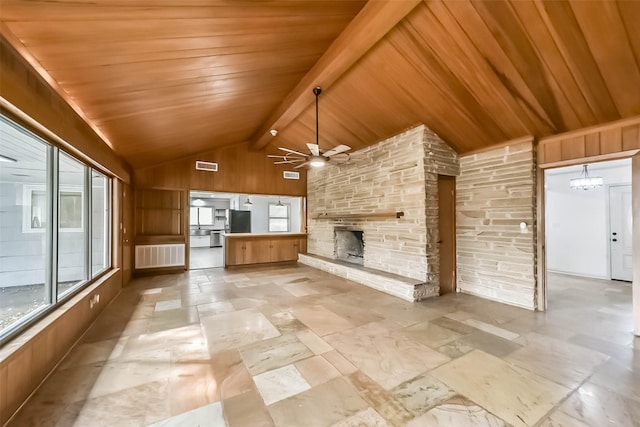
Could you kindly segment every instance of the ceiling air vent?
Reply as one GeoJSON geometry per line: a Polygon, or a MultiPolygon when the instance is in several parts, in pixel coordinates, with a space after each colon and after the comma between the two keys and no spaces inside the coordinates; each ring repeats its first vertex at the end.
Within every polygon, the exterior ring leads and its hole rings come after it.
{"type": "Polygon", "coordinates": [[[214,172],[218,171],[218,165],[217,163],[201,161],[196,161],[196,170],[200,170],[205,171],[214,172]]]}
{"type": "Polygon", "coordinates": [[[298,180],[300,177],[299,172],[289,171],[283,171],[283,177],[286,179],[291,179],[298,180]]]}

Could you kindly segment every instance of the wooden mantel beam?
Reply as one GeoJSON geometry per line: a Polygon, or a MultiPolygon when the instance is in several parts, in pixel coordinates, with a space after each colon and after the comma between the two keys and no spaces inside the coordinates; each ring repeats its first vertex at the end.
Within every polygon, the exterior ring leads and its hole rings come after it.
{"type": "Polygon", "coordinates": [[[423,0],[370,0],[332,44],[325,53],[262,125],[253,137],[251,147],[255,149],[260,149],[267,145],[273,137],[268,133],[272,129],[283,129],[299,116],[314,100],[312,89],[318,86],[326,89],[334,82],[423,0]]]}

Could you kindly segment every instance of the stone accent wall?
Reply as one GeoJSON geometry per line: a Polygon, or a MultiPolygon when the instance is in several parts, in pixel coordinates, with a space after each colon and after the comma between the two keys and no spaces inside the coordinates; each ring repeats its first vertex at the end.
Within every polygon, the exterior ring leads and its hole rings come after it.
{"type": "Polygon", "coordinates": [[[394,274],[438,285],[437,226],[437,174],[455,175],[458,171],[457,154],[431,131],[422,125],[352,154],[349,163],[342,165],[328,165],[321,169],[310,170],[308,176],[308,253],[334,259],[334,228],[338,226],[364,231],[364,266],[394,274]],[[320,214],[341,214],[395,212],[404,211],[404,217],[397,219],[379,219],[340,220],[314,219],[320,214]]]}
{"type": "Polygon", "coordinates": [[[535,150],[531,139],[484,152],[460,158],[460,174],[456,182],[457,236],[457,280],[458,290],[490,299],[531,309],[535,309],[536,261],[536,197],[535,150]],[[524,221],[529,227],[525,232],[521,232],[519,224],[524,221]]]}

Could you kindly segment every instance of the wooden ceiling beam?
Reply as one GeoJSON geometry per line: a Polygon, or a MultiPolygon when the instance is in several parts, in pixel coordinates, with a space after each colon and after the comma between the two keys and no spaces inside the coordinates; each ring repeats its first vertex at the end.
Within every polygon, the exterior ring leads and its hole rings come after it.
{"type": "Polygon", "coordinates": [[[422,0],[370,0],[350,23],[313,67],[260,127],[253,137],[250,145],[254,149],[260,149],[267,145],[273,138],[269,132],[272,129],[283,129],[298,117],[313,101],[312,88],[319,86],[325,90],[352,66],[399,22],[417,6],[422,0]]]}

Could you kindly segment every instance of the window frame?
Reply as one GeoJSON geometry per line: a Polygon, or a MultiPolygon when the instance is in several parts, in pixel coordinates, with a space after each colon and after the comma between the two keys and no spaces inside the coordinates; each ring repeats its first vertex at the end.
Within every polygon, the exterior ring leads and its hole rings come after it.
{"type": "Polygon", "coordinates": [[[291,231],[291,206],[289,203],[285,203],[279,202],[283,206],[278,206],[278,203],[271,203],[271,201],[268,205],[268,232],[273,233],[287,233],[291,231]],[[287,224],[286,231],[278,230],[272,230],[271,219],[287,219],[287,224]],[[287,207],[287,212],[286,216],[272,216],[271,211],[271,206],[278,207],[287,207]]]}
{"type": "Polygon", "coordinates": [[[22,203],[21,227],[17,229],[23,233],[46,233],[45,242],[48,252],[44,253],[45,260],[44,271],[44,289],[45,301],[43,305],[26,314],[0,330],[0,346],[15,338],[25,330],[56,310],[88,286],[113,269],[113,256],[112,252],[114,235],[113,224],[114,215],[113,184],[114,177],[103,170],[94,168],[90,160],[79,158],[69,152],[64,150],[49,137],[45,137],[40,133],[34,131],[32,126],[3,110],[0,114],[0,122],[14,128],[27,137],[32,138],[46,147],[46,178],[44,184],[32,183],[23,183],[21,196],[18,189],[16,203],[22,203]],[[58,296],[58,279],[59,233],[76,232],[85,232],[84,244],[85,278],[58,296]],[[91,198],[93,190],[92,185],[92,178],[94,171],[106,179],[105,192],[105,220],[104,229],[106,241],[104,245],[106,266],[93,274],[92,267],[92,210],[91,198]],[[61,193],[70,192],[81,193],[81,228],[60,228],[59,211],[61,193]],[[83,165],[85,175],[82,186],[60,186],[60,152],[83,165]],[[32,209],[32,195],[34,191],[44,191],[49,207],[42,216],[47,218],[49,226],[44,228],[31,228],[32,209]]]}

